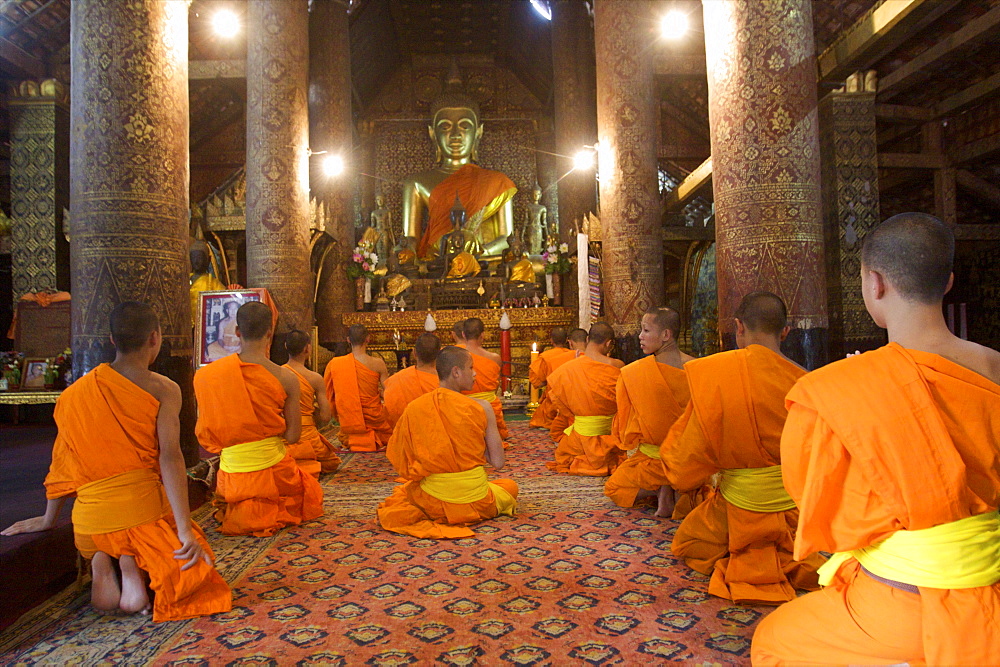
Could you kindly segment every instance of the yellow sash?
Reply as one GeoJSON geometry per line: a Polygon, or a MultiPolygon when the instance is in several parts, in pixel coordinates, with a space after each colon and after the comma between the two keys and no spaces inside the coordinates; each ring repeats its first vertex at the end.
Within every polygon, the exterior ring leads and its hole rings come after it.
{"type": "Polygon", "coordinates": [[[567,436],[576,431],[582,436],[593,437],[611,434],[613,421],[615,415],[601,415],[587,416],[584,415],[580,416],[575,416],[573,423],[563,431],[567,436]]]}
{"type": "Polygon", "coordinates": [[[478,466],[470,470],[451,473],[435,473],[421,479],[419,483],[422,489],[430,495],[442,501],[455,504],[468,504],[482,500],[486,497],[489,491],[493,491],[499,513],[513,516],[516,505],[516,499],[500,486],[489,483],[484,466],[478,466]]]}
{"type": "Polygon", "coordinates": [[[492,403],[497,400],[497,396],[495,390],[494,391],[473,393],[468,395],[469,397],[486,401],[492,403]]]}
{"type": "Polygon", "coordinates": [[[77,490],[77,496],[72,511],[73,532],[84,535],[104,534],[128,529],[157,520],[169,513],[170,509],[160,478],[154,470],[143,468],[129,471],[80,486],[77,490]]]}
{"type": "Polygon", "coordinates": [[[766,513],[780,512],[795,509],[796,505],[783,486],[781,471],[781,465],[762,468],[725,469],[721,471],[719,490],[725,500],[739,508],[751,511],[766,513]]]}
{"type": "Polygon", "coordinates": [[[658,460],[662,459],[661,458],[660,453],[660,449],[658,446],[647,443],[640,443],[638,450],[650,458],[658,460]]]}
{"type": "Polygon", "coordinates": [[[835,553],[819,570],[821,585],[828,585],[841,565],[851,558],[857,559],[866,570],[880,577],[915,586],[940,589],[962,589],[990,586],[1000,581],[1000,513],[994,511],[920,530],[899,530],[878,544],[848,552],[835,553]]]}
{"type": "Polygon", "coordinates": [[[222,449],[220,459],[220,469],[228,473],[244,473],[264,470],[280,462],[286,455],[285,443],[281,436],[273,436],[262,440],[230,446],[222,449]]]}

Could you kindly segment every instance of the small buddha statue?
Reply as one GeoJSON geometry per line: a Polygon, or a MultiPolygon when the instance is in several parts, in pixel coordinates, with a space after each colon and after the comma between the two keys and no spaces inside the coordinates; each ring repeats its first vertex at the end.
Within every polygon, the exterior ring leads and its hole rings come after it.
{"type": "Polygon", "coordinates": [[[543,240],[547,234],[547,207],[539,203],[543,192],[537,182],[532,193],[532,203],[528,205],[527,244],[529,254],[536,255],[541,254],[543,240]]]}
{"type": "Polygon", "coordinates": [[[400,236],[388,258],[388,267],[390,273],[398,273],[402,274],[411,280],[417,276],[419,272],[419,268],[416,262],[415,241],[412,237],[404,236],[400,236]]]}
{"type": "Polygon", "coordinates": [[[465,228],[466,212],[457,194],[454,203],[450,211],[450,217],[452,224],[452,231],[441,239],[439,255],[444,261],[444,273],[443,277],[451,279],[462,278],[477,274],[480,270],[480,266],[474,255],[467,248],[468,236],[465,228]]]}
{"type": "Polygon", "coordinates": [[[529,259],[525,258],[522,241],[513,233],[508,238],[508,249],[504,252],[505,282],[510,283],[535,283],[534,267],[529,259]]]}
{"type": "Polygon", "coordinates": [[[379,259],[380,263],[385,262],[388,254],[387,250],[395,246],[395,241],[391,223],[391,212],[385,205],[385,196],[380,192],[375,195],[376,208],[371,212],[370,219],[370,228],[374,230],[375,234],[375,251],[379,259]]]}

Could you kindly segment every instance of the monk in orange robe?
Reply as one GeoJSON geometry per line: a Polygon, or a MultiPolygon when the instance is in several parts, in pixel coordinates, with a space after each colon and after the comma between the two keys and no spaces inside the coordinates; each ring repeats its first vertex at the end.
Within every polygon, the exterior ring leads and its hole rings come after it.
{"type": "Polygon", "coordinates": [[[735,314],[737,349],[685,363],[691,398],[683,415],[675,422],[660,450],[668,482],[680,492],[701,488],[713,475],[720,474],[719,488],[710,491],[705,501],[689,513],[675,533],[671,551],[695,570],[711,577],[708,593],[739,603],[776,605],[795,598],[795,589],[815,590],[818,586],[816,571],[824,560],[817,554],[800,562],[791,557],[798,511],[781,484],[779,444],[786,413],[783,396],[806,371],[780,353],[780,343],[788,334],[786,306],[780,298],[769,292],[755,292],[745,296],[735,314]]]}
{"type": "Polygon", "coordinates": [[[159,353],[162,339],[156,314],[148,305],[126,301],[113,308],[110,319],[111,339],[117,349],[114,362],[98,366],[64,391],[57,401],[54,414],[58,431],[45,484],[48,500],[45,515],[16,523],[1,532],[5,536],[52,529],[66,498],[76,495],[72,518],[77,549],[92,564],[92,603],[97,609],[145,613],[150,605],[146,582],[155,594],[152,609],[154,622],[178,620],[231,610],[231,591],[214,567],[213,556],[203,532],[190,518],[186,472],[179,443],[181,390],[173,381],[148,369],[159,353]],[[117,559],[120,579],[114,570],[117,559]]]}
{"type": "Polygon", "coordinates": [[[576,353],[568,347],[566,328],[561,327],[554,327],[551,332],[550,336],[552,347],[541,352],[531,364],[529,370],[529,380],[533,386],[544,392],[540,401],[529,423],[530,427],[549,429],[558,412],[545,389],[547,385],[548,375],[558,368],[564,363],[576,357],[576,353]]]}
{"type": "Polygon", "coordinates": [[[340,425],[339,440],[353,452],[374,452],[385,447],[393,431],[382,399],[382,389],[389,375],[384,360],[366,354],[369,336],[367,328],[362,325],[352,325],[348,331],[348,340],[352,349],[351,354],[333,358],[328,364],[324,374],[327,396],[340,425]]]}
{"type": "Polygon", "coordinates": [[[498,395],[500,384],[501,358],[498,354],[485,349],[482,345],[485,329],[483,321],[474,317],[466,320],[464,325],[465,347],[473,356],[475,375],[473,386],[466,394],[489,402],[492,406],[501,438],[506,441],[509,436],[509,432],[504,419],[501,399],[498,395]]]}
{"type": "Polygon", "coordinates": [[[301,432],[297,443],[288,445],[287,450],[302,470],[318,479],[320,473],[335,473],[342,463],[332,444],[318,431],[317,425],[324,426],[331,420],[332,412],[326,394],[323,376],[306,368],[305,362],[311,355],[312,351],[310,335],[300,330],[292,330],[285,338],[285,348],[289,355],[289,361],[283,367],[293,372],[298,380],[300,392],[301,432]]]}
{"type": "Polygon", "coordinates": [[[825,588],[785,604],[761,622],[752,641],[753,664],[876,664],[987,665],[1000,661],[1000,516],[1000,352],[952,336],[942,316],[942,298],[953,282],[954,235],[938,218],[916,212],[891,217],[866,236],[861,254],[861,289],[869,313],[888,333],[889,345],[829,365],[801,379],[787,396],[789,414],[781,440],[784,484],[801,509],[794,551],[797,559],[821,550],[836,554],[820,572],[825,588]]]}
{"type": "Polygon", "coordinates": [[[436,369],[436,360],[441,348],[440,341],[435,334],[425,332],[416,339],[414,347],[415,364],[392,375],[387,381],[385,387],[385,403],[390,422],[394,428],[408,405],[417,398],[436,389],[439,385],[436,369]]]}
{"type": "Polygon", "coordinates": [[[511,479],[488,480],[483,466],[488,461],[496,471],[504,467],[505,457],[493,410],[488,402],[462,394],[471,388],[475,374],[471,353],[449,345],[441,351],[436,362],[440,385],[438,389],[419,397],[408,405],[396,427],[386,453],[397,472],[405,479],[379,507],[377,513],[381,526],[387,530],[420,538],[463,538],[475,535],[468,525],[503,514],[514,516],[518,485],[511,479]]]}
{"type": "Polygon", "coordinates": [[[210,452],[220,454],[220,469],[217,480],[217,501],[223,505],[217,514],[223,534],[266,536],[285,526],[295,525],[322,515],[322,490],[316,479],[300,469],[285,448],[299,440],[301,429],[300,387],[294,373],[271,362],[267,355],[273,335],[271,308],[260,302],[247,302],[237,310],[237,334],[241,340],[241,351],[202,367],[195,374],[194,387],[199,409],[196,433],[201,445],[210,452]]]}
{"type": "MultiPolygon", "coordinates": [[[[553,407],[555,413],[549,427],[549,434],[551,439],[557,444],[565,437],[565,431],[573,422],[573,418],[571,414],[566,414],[560,413],[557,406],[553,402],[553,407]]],[[[572,361],[582,356],[586,349],[588,335],[586,330],[579,328],[575,328],[569,331],[567,339],[569,348],[574,354],[572,361]]],[[[551,387],[546,389],[551,393],[551,387]]],[[[545,385],[548,387],[548,381],[545,385]]]]}
{"type": "Polygon", "coordinates": [[[622,451],[637,450],[617,468],[605,484],[605,494],[621,507],[633,507],[637,500],[647,497],[657,497],[657,516],[682,519],[698,501],[688,493],[679,505],[666,478],[660,455],[660,446],[674,422],[681,416],[691,396],[682,364],[694,358],[681,352],[677,344],[680,322],[680,315],[672,309],[659,307],[648,310],[642,317],[639,340],[642,351],[648,356],[624,367],[617,382],[616,395],[618,409],[612,431],[622,451]]]}
{"type": "Polygon", "coordinates": [[[548,467],[559,472],[589,476],[608,476],[615,470],[625,456],[612,432],[613,419],[617,409],[615,393],[623,362],[607,355],[614,343],[614,333],[610,325],[600,322],[591,326],[585,352],[581,357],[565,364],[549,376],[548,381],[553,401],[561,415],[572,416],[573,422],[565,436],[558,444],[554,453],[554,461],[547,463],[548,467]]]}

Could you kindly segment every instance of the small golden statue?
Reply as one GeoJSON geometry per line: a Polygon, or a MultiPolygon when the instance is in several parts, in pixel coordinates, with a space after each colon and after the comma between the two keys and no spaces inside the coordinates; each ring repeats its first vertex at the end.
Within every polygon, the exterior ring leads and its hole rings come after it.
{"type": "Polygon", "coordinates": [[[503,264],[505,275],[505,283],[535,283],[535,277],[534,268],[531,261],[524,257],[523,244],[513,231],[508,238],[508,247],[503,256],[503,264]]]}
{"type": "Polygon", "coordinates": [[[548,220],[547,219],[547,208],[539,203],[543,192],[537,182],[532,193],[532,203],[528,205],[527,244],[529,254],[536,255],[541,254],[543,240],[547,235],[548,220]]]}

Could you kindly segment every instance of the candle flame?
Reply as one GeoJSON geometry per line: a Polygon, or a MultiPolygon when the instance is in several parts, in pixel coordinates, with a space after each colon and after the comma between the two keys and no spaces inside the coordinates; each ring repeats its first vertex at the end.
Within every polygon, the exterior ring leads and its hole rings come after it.
{"type": "Polygon", "coordinates": [[[537,352],[537,342],[533,342],[532,345],[532,352],[537,352]]]}

